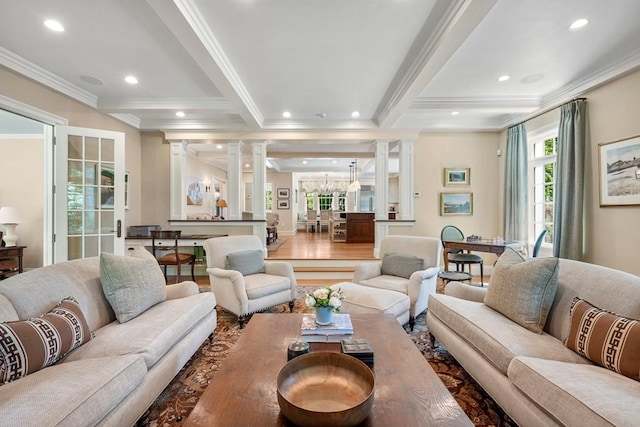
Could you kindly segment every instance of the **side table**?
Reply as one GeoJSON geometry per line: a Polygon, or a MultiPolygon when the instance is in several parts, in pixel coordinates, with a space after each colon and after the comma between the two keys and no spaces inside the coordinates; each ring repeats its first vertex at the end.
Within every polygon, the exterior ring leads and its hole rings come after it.
{"type": "Polygon", "coordinates": [[[4,279],[8,274],[17,273],[23,273],[23,251],[27,246],[11,246],[9,247],[0,247],[0,279],[4,279]]]}

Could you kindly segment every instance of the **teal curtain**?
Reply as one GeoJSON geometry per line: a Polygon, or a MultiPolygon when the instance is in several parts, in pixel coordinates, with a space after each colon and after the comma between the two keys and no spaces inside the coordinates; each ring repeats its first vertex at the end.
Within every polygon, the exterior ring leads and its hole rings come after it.
{"type": "Polygon", "coordinates": [[[584,201],[585,161],[587,130],[586,99],[578,99],[562,106],[558,135],[556,178],[554,201],[553,253],[555,257],[579,260],[584,260],[584,201]]]}
{"type": "Polygon", "coordinates": [[[507,140],[505,166],[504,216],[504,238],[507,240],[514,240],[522,242],[525,247],[527,242],[528,180],[527,144],[526,130],[524,124],[519,124],[509,128],[507,132],[507,140]]]}

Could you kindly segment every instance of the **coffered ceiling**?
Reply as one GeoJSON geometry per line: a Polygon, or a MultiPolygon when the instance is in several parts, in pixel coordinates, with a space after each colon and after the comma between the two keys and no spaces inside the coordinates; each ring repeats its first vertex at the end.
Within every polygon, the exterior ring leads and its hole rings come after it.
{"type": "MultiPolygon", "coordinates": [[[[198,132],[198,142],[224,143],[224,135],[265,134],[272,165],[279,170],[299,170],[305,157],[329,160],[323,167],[371,156],[370,138],[340,140],[325,136],[332,132],[386,133],[436,131],[497,131],[640,67],[640,0],[560,0],[127,0],[0,0],[0,64],[143,130],[159,130],[183,137],[198,132]],[[42,24],[47,19],[54,19],[64,26],[64,32],[53,32],[42,24]],[[582,17],[590,22],[583,28],[572,32],[568,26],[582,17]],[[123,80],[130,74],[139,81],[134,86],[123,80]],[[294,131],[304,137],[289,136],[294,131]],[[498,81],[505,74],[509,80],[498,81]]],[[[205,157],[215,149],[192,147],[205,157]]]]}

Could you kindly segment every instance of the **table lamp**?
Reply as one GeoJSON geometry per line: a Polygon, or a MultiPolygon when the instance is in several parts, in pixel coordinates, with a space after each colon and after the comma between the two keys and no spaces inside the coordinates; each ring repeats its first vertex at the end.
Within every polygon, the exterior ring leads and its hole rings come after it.
{"type": "Polygon", "coordinates": [[[216,204],[217,207],[220,208],[220,218],[224,220],[223,212],[223,208],[226,207],[228,207],[226,200],[222,199],[219,199],[216,204]]]}
{"type": "Polygon", "coordinates": [[[20,221],[20,213],[17,208],[9,207],[2,207],[0,210],[0,224],[4,225],[5,233],[3,239],[7,247],[16,246],[18,236],[16,233],[16,228],[20,221]]]}

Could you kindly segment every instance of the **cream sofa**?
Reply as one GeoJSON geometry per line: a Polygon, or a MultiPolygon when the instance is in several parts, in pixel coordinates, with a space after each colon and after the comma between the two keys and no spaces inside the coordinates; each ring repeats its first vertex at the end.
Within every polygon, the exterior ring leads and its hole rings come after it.
{"type": "Polygon", "coordinates": [[[211,292],[199,293],[198,286],[192,281],[167,286],[167,299],[153,306],[126,323],[118,323],[110,305],[104,295],[100,279],[99,258],[95,257],[51,265],[21,274],[0,282],[0,321],[13,321],[36,317],[47,312],[64,298],[72,296],[78,301],[94,337],[57,363],[19,379],[0,386],[0,425],[13,426],[122,426],[133,425],[159,395],[216,327],[215,297],[211,292]]]}
{"type": "Polygon", "coordinates": [[[427,326],[430,332],[520,426],[542,426],[561,425],[587,427],[592,426],[638,426],[640,410],[640,382],[599,366],[568,349],[564,344],[570,330],[570,308],[574,297],[579,297],[602,309],[634,319],[640,319],[640,277],[603,267],[575,261],[560,259],[557,291],[542,334],[531,332],[483,304],[487,289],[454,282],[448,283],[444,294],[430,294],[427,326]]]}

